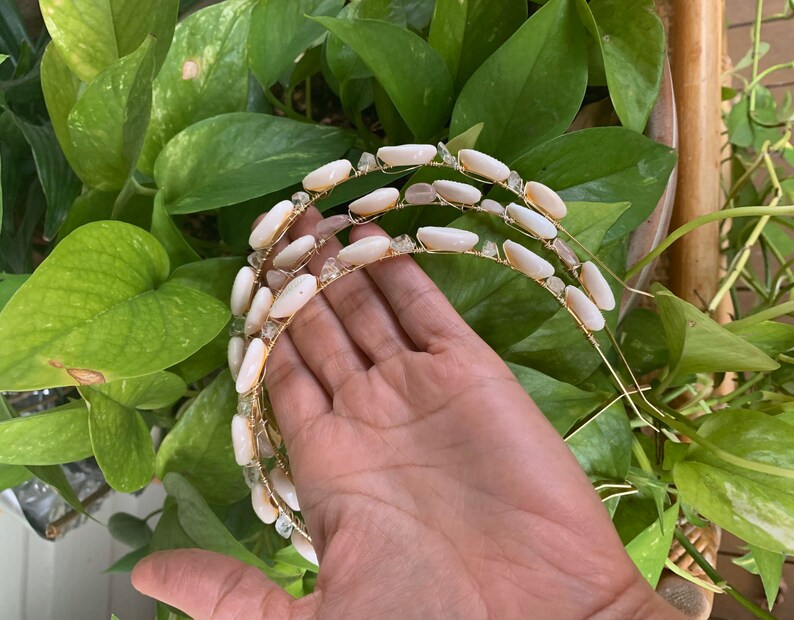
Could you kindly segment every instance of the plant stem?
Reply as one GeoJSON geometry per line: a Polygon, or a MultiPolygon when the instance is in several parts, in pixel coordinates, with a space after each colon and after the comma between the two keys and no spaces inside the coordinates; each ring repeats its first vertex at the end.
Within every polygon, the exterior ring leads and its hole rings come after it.
{"type": "Polygon", "coordinates": [[[655,477],[655,473],[652,465],[638,439],[632,433],[632,452],[638,464],[643,471],[655,477]]]}
{"type": "Polygon", "coordinates": [[[142,195],[149,196],[155,196],[158,192],[158,188],[151,188],[141,185],[138,181],[131,177],[131,181],[136,192],[142,195]]]}
{"type": "MultiPolygon", "coordinates": [[[[755,21],[753,31],[753,54],[752,77],[751,83],[757,79],[760,56],[761,28],[763,17],[763,0],[757,0],[755,21]]],[[[756,91],[753,87],[750,92],[749,113],[751,114],[755,111],[756,101],[756,91]]]]}
{"type": "MultiPolygon", "coordinates": [[[[707,308],[707,312],[713,313],[729,290],[733,287],[740,274],[750,257],[753,248],[763,232],[764,228],[771,218],[771,214],[762,215],[737,256],[734,264],[730,271],[707,308]]],[[[769,208],[774,210],[782,198],[783,194],[774,166],[768,153],[768,141],[762,149],[764,162],[776,193],[770,202],[769,208]]]]}
{"type": "Polygon", "coordinates": [[[311,77],[308,77],[305,81],[305,115],[308,120],[312,121],[312,94],[311,77]]]}
{"type": "Polygon", "coordinates": [[[284,113],[284,115],[291,119],[306,122],[307,120],[305,117],[299,114],[291,107],[282,102],[270,89],[265,89],[264,92],[266,98],[273,106],[275,108],[284,113]]]}
{"type": "Polygon", "coordinates": [[[794,215],[794,206],[773,207],[765,206],[740,207],[711,213],[698,217],[675,230],[651,252],[631,267],[624,278],[629,280],[664,252],[676,241],[693,230],[699,227],[715,221],[739,217],[755,217],[767,215],[774,216],[785,216],[794,215]]]}
{"type": "Polygon", "coordinates": [[[725,592],[746,609],[752,613],[757,617],[766,620],[778,620],[772,614],[762,609],[735,589],[723,578],[719,574],[715,569],[697,549],[680,529],[676,528],[674,535],[678,541],[706,574],[711,579],[713,583],[721,586],[725,592]]]}

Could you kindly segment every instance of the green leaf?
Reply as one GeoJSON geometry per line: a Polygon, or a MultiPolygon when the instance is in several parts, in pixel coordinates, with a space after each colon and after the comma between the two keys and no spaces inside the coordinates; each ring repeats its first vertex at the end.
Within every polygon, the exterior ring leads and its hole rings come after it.
{"type": "Polygon", "coordinates": [[[0,312],[15,293],[24,283],[30,276],[23,274],[5,274],[0,282],[0,312]]]}
{"type": "Polygon", "coordinates": [[[134,170],[140,154],[151,108],[151,84],[154,73],[153,39],[149,36],[134,53],[119,60],[104,71],[88,84],[69,115],[68,124],[75,155],[80,161],[78,172],[87,185],[104,190],[122,189],[134,170]]]}
{"type": "Polygon", "coordinates": [[[174,284],[194,289],[206,293],[225,303],[229,302],[234,277],[245,262],[241,257],[221,257],[203,260],[183,265],[174,271],[169,281],[174,284]]]}
{"type": "Polygon", "coordinates": [[[114,192],[104,192],[97,190],[89,190],[76,198],[71,207],[66,219],[59,232],[59,240],[64,238],[83,225],[97,221],[111,219],[116,198],[118,194],[114,192]]]}
{"type": "MultiPolygon", "coordinates": [[[[348,115],[354,118],[356,113],[365,109],[373,103],[374,96],[372,82],[373,73],[353,50],[331,33],[326,39],[324,50],[324,60],[337,83],[333,88],[337,92],[348,115]]],[[[375,19],[388,22],[401,27],[406,26],[406,15],[404,3],[400,0],[354,0],[342,8],[336,17],[348,19],[375,19]]]]}
{"type": "Polygon", "coordinates": [[[761,578],[764,587],[768,608],[772,610],[780,589],[782,578],[782,570],[785,559],[785,555],[781,553],[773,552],[754,545],[749,545],[750,552],[755,561],[756,567],[761,578]]]}
{"type": "Polygon", "coordinates": [[[635,308],[622,321],[620,338],[622,351],[634,372],[641,375],[665,366],[668,360],[668,350],[661,321],[657,313],[645,308],[635,308]]]}
{"type": "Polygon", "coordinates": [[[14,487],[31,478],[32,474],[27,468],[17,465],[4,465],[0,465],[0,491],[14,487]]]}
{"type": "Polygon", "coordinates": [[[189,16],[177,26],[172,46],[164,64],[154,83],[151,121],[145,140],[139,168],[151,176],[157,156],[170,139],[184,129],[200,121],[220,114],[245,110],[248,96],[248,72],[246,48],[251,6],[251,0],[231,0],[205,8],[189,16]]]}
{"type": "Polygon", "coordinates": [[[665,511],[662,521],[657,520],[644,530],[625,546],[627,552],[648,583],[655,588],[657,584],[672,544],[672,540],[679,511],[677,502],[665,511]]]}
{"type": "Polygon", "coordinates": [[[322,26],[310,20],[307,16],[319,16],[336,15],[342,7],[344,0],[259,0],[252,12],[250,33],[248,43],[251,70],[264,89],[269,88],[291,69],[296,61],[314,41],[324,34],[322,26]]]}
{"type": "Polygon", "coordinates": [[[170,213],[190,213],[234,204],[281,189],[299,181],[311,170],[342,155],[352,145],[352,137],[335,128],[304,123],[284,118],[252,113],[234,113],[217,116],[193,125],[172,139],[160,154],[155,165],[155,178],[164,195],[166,205],[170,213]]]}
{"type": "Polygon", "coordinates": [[[477,145],[480,149],[509,163],[539,144],[563,133],[579,110],[587,84],[587,56],[584,28],[577,13],[575,0],[551,0],[528,20],[497,50],[482,64],[463,87],[452,114],[450,134],[454,135],[479,122],[486,123],[477,145]]]}
{"type": "Polygon", "coordinates": [[[187,534],[179,523],[178,515],[178,511],[175,500],[170,497],[166,497],[163,512],[155,527],[152,539],[149,547],[151,553],[162,550],[185,548],[197,548],[198,546],[187,534]]]}
{"type": "Polygon", "coordinates": [[[152,537],[152,530],[144,520],[134,515],[123,512],[119,512],[112,515],[108,521],[108,530],[113,538],[133,548],[147,547],[152,537]]]}
{"type": "Polygon", "coordinates": [[[79,173],[78,158],[75,152],[68,126],[68,118],[77,101],[81,85],[79,80],[69,69],[54,44],[50,43],[47,47],[41,61],[40,73],[41,85],[46,104],[55,134],[66,158],[70,163],[74,171],[79,173]]]}
{"type": "Polygon", "coordinates": [[[655,11],[653,0],[593,0],[588,4],[598,28],[598,44],[603,55],[608,88],[616,113],[624,126],[638,132],[643,132],[658,95],[666,52],[664,28],[655,11]]]}
{"type": "Polygon", "coordinates": [[[38,174],[47,202],[47,209],[44,228],[44,236],[46,240],[52,240],[66,219],[69,209],[81,191],[81,183],[68,163],[61,148],[51,125],[33,125],[18,118],[14,119],[31,147],[38,174]]]}
{"type": "Polygon", "coordinates": [[[83,226],[64,239],[18,291],[0,314],[0,339],[5,345],[0,352],[0,390],[20,391],[67,385],[87,384],[146,375],[171,366],[186,358],[212,339],[226,325],[229,315],[226,305],[198,291],[165,281],[169,270],[167,254],[149,233],[126,223],[103,221],[83,226]]]}
{"type": "Polygon", "coordinates": [[[93,454],[88,433],[88,415],[85,403],[77,401],[41,413],[0,421],[0,463],[15,465],[52,465],[77,461],[88,457],[93,454]]]}
{"type": "Polygon", "coordinates": [[[166,211],[162,192],[158,192],[155,198],[152,219],[151,232],[163,246],[169,257],[170,265],[172,270],[188,263],[201,260],[201,258],[187,241],[171,217],[166,211]]]}
{"type": "Polygon", "coordinates": [[[184,383],[178,376],[165,372],[160,372],[148,376],[118,381],[102,385],[81,387],[80,392],[88,404],[91,442],[97,462],[111,487],[121,492],[133,492],[148,484],[154,474],[155,453],[149,429],[137,409],[156,409],[171,404],[183,394],[186,388],[184,383]]]}
{"type": "Polygon", "coordinates": [[[659,284],[655,284],[652,289],[663,325],[669,350],[669,358],[670,376],[676,377],[699,372],[756,371],[772,371],[780,366],[759,349],[729,331],[687,302],[678,298],[659,284]]]}
{"type": "MultiPolygon", "coordinates": [[[[436,136],[446,124],[452,100],[452,80],[446,67],[440,57],[425,40],[408,30],[387,22],[368,19],[338,19],[326,18],[313,18],[323,25],[357,53],[373,73],[416,138],[420,140],[428,140],[436,136]]],[[[469,127],[478,121],[464,125],[469,127]]]]}
{"type": "Polygon", "coordinates": [[[295,576],[303,573],[296,569],[293,575],[285,578],[281,571],[277,572],[246,548],[227,530],[202,497],[182,475],[172,472],[165,476],[164,485],[169,494],[177,499],[179,522],[186,534],[202,548],[230,556],[255,567],[279,584],[293,581],[295,576]]]}
{"type": "Polygon", "coordinates": [[[215,338],[188,358],[168,370],[179,376],[188,384],[193,383],[200,380],[227,363],[227,349],[229,338],[227,330],[222,330],[215,338]]]}
{"type": "Polygon", "coordinates": [[[177,16],[178,0],[40,0],[41,11],[48,31],[65,62],[81,80],[88,82],[119,59],[133,53],[151,33],[157,40],[156,56],[160,65],[169,48],[177,16]]]}
{"type": "Polygon", "coordinates": [[[171,471],[181,473],[205,499],[214,504],[234,502],[247,495],[249,491],[243,479],[242,473],[234,458],[229,428],[236,409],[237,396],[229,372],[225,370],[206,388],[182,415],[163,441],[157,453],[156,474],[161,480],[171,471]]]}
{"type": "Polygon", "coordinates": [[[41,466],[31,466],[26,468],[36,477],[55,489],[61,496],[75,511],[89,517],[87,512],[63,471],[61,465],[41,466]]]}
{"type": "Polygon", "coordinates": [[[676,161],[675,151],[626,128],[603,127],[582,130],[559,137],[535,148],[515,162],[514,167],[522,177],[544,183],[559,192],[565,201],[629,202],[631,207],[607,236],[607,240],[619,237],[634,229],[650,215],[661,197],[676,161]]]}
{"type": "Polygon", "coordinates": [[[725,324],[726,329],[759,349],[769,356],[775,356],[788,351],[794,347],[794,325],[775,321],[762,321],[757,323],[747,324],[738,324],[733,328],[731,323],[725,324]]]}
{"type": "Polygon", "coordinates": [[[566,442],[581,466],[591,480],[604,480],[614,482],[622,482],[626,479],[631,462],[631,453],[632,437],[630,424],[621,401],[616,401],[580,430],[568,438],[566,442]]]}
{"type": "Polygon", "coordinates": [[[604,404],[610,396],[606,393],[600,392],[589,392],[564,382],[558,381],[534,369],[509,363],[507,365],[544,415],[561,435],[565,434],[575,423],[604,404]]]}
{"type": "MultiPolygon", "coordinates": [[[[121,557],[104,571],[106,573],[129,573],[140,560],[147,556],[150,552],[149,545],[147,544],[128,553],[121,557]]],[[[114,614],[111,619],[116,618],[114,614]]]]}
{"type": "Polygon", "coordinates": [[[522,0],[504,0],[495,3],[487,0],[436,0],[428,41],[444,61],[453,79],[455,86],[455,93],[459,91],[476,69],[504,43],[527,18],[527,3],[522,0]]]}
{"type": "MultiPolygon", "coordinates": [[[[750,470],[724,461],[708,450],[692,443],[686,458],[676,464],[673,470],[673,478],[682,500],[693,506],[703,516],[749,543],[770,551],[790,554],[794,552],[794,480],[750,470]]],[[[749,460],[794,470],[794,427],[782,421],[758,412],[746,410],[726,410],[710,415],[699,429],[699,434],[733,455],[749,460]]]]}

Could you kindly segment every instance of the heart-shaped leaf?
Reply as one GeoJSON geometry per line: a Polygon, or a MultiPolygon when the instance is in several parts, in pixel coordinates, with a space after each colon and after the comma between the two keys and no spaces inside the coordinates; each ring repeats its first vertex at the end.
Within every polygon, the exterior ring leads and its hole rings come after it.
{"type": "MultiPolygon", "coordinates": [[[[678,462],[673,469],[673,478],[682,500],[691,505],[705,517],[751,544],[775,552],[794,553],[794,479],[758,472],[725,461],[707,449],[693,442],[685,459],[678,462]]],[[[709,416],[700,428],[699,433],[721,448],[734,455],[748,460],[794,470],[794,426],[759,412],[747,410],[725,410],[709,416]]]]}
{"type": "Polygon", "coordinates": [[[134,52],[149,34],[155,35],[157,41],[155,53],[159,67],[165,57],[171,42],[177,17],[179,0],[40,0],[41,13],[54,44],[70,69],[82,80],[88,82],[119,59],[134,52]]]}
{"type": "Polygon", "coordinates": [[[229,314],[225,304],[198,291],[166,281],[169,269],[167,256],[161,245],[148,233],[135,226],[119,222],[103,221],[83,226],[64,239],[10,300],[0,315],[0,339],[4,344],[0,356],[0,390],[19,391],[66,385],[92,384],[145,375],[168,367],[184,359],[211,340],[226,324],[229,314]]]}
{"type": "Polygon", "coordinates": [[[428,40],[430,44],[439,54],[446,64],[455,84],[455,91],[458,92],[477,68],[503,44],[527,18],[527,3],[522,0],[504,0],[495,3],[488,0],[459,0],[452,2],[436,2],[428,40]]]}
{"type": "Polygon", "coordinates": [[[627,552],[648,583],[655,588],[661,575],[672,544],[672,540],[679,512],[678,504],[676,503],[665,511],[662,520],[657,520],[640,533],[625,546],[627,552]]]}
{"type": "Polygon", "coordinates": [[[616,127],[598,127],[566,134],[536,147],[513,164],[523,178],[539,181],[555,189],[566,201],[629,202],[631,207],[607,236],[607,240],[622,236],[635,228],[650,215],[663,193],[676,160],[675,151],[628,129],[616,127]]]}
{"type": "Polygon", "coordinates": [[[148,36],[136,51],[111,65],[87,85],[69,114],[68,126],[75,156],[79,162],[77,171],[87,185],[104,190],[117,190],[123,187],[134,170],[139,157],[151,109],[151,86],[154,73],[154,39],[148,36]]]}
{"type": "Polygon", "coordinates": [[[79,175],[78,158],[75,152],[68,126],[68,118],[77,101],[80,88],[80,80],[71,71],[61,56],[54,44],[50,42],[47,46],[41,62],[40,72],[41,86],[46,104],[55,134],[66,158],[74,169],[79,175]]]}
{"type": "Polygon", "coordinates": [[[155,409],[172,403],[184,393],[186,387],[183,381],[173,373],[159,372],[151,375],[94,386],[82,386],[80,392],[88,406],[91,443],[97,462],[110,486],[121,492],[133,492],[148,484],[154,474],[155,453],[149,430],[137,409],[155,409]]]}
{"type": "Polygon", "coordinates": [[[248,96],[248,70],[246,48],[251,7],[251,0],[232,0],[207,7],[189,16],[177,26],[170,51],[154,83],[151,121],[146,135],[139,167],[151,176],[157,156],[170,139],[184,129],[197,122],[220,114],[245,110],[248,96]]]}
{"type": "Polygon", "coordinates": [[[163,441],[157,453],[156,470],[157,476],[163,479],[168,472],[175,471],[184,475],[208,502],[217,504],[235,502],[249,493],[233,454],[230,431],[231,418],[235,414],[237,398],[233,383],[228,371],[224,371],[206,388],[182,415],[163,441]]]}
{"type": "Polygon", "coordinates": [[[455,135],[479,122],[486,123],[478,143],[482,150],[509,163],[538,144],[562,134],[579,111],[587,83],[587,64],[586,33],[578,15],[575,0],[551,0],[528,20],[478,68],[462,89],[452,114],[450,134],[455,135]]]}
{"type": "Polygon", "coordinates": [[[677,297],[658,283],[652,288],[663,325],[669,350],[669,363],[671,379],[689,374],[701,372],[755,371],[769,371],[777,369],[780,365],[756,347],[724,328],[691,304],[677,297]]]}
{"type": "Polygon", "coordinates": [[[40,413],[0,421],[0,463],[15,465],[52,465],[77,461],[93,455],[88,433],[88,417],[85,403],[78,401],[40,413]]]}
{"type": "Polygon", "coordinates": [[[624,127],[639,132],[643,131],[658,95],[666,53],[664,26],[656,14],[653,0],[593,0],[588,4],[598,29],[596,40],[602,54],[609,93],[616,112],[624,127]]]}
{"type": "MultiPolygon", "coordinates": [[[[368,19],[338,19],[326,17],[314,18],[355,51],[370,69],[391,100],[405,122],[418,140],[428,140],[437,135],[446,123],[452,101],[452,79],[444,63],[433,48],[423,39],[409,30],[387,22],[368,19]]],[[[465,130],[478,121],[465,124],[465,130]]]]}
{"type": "Polygon", "coordinates": [[[160,154],[155,165],[155,177],[164,196],[166,207],[170,213],[188,213],[231,205],[284,188],[297,182],[313,169],[346,153],[354,139],[340,129],[304,123],[284,118],[251,113],[233,113],[214,117],[193,125],[172,139],[160,154]]]}
{"type": "Polygon", "coordinates": [[[261,0],[256,5],[252,13],[250,35],[248,46],[251,70],[264,89],[268,89],[280,79],[315,40],[322,36],[324,31],[322,26],[310,20],[308,16],[323,16],[336,15],[344,4],[343,0],[261,0]]]}

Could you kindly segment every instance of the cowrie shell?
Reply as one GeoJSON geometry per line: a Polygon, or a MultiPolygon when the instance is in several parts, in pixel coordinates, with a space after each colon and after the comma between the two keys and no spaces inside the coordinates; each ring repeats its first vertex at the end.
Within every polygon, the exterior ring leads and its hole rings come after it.
{"type": "Polygon", "coordinates": [[[491,156],[473,149],[461,149],[458,154],[458,158],[463,169],[474,173],[496,182],[502,182],[506,180],[510,174],[510,170],[508,166],[502,162],[491,156]]]}
{"type": "Polygon", "coordinates": [[[605,319],[598,308],[586,294],[574,286],[570,285],[565,288],[565,299],[566,303],[573,313],[588,330],[593,331],[601,331],[605,326],[605,319]]]}
{"type": "Polygon", "coordinates": [[[420,227],[417,231],[416,236],[427,249],[435,251],[464,252],[470,250],[478,243],[479,239],[478,235],[470,231],[446,227],[437,227],[430,226],[426,227],[420,227]]]}
{"type": "Polygon", "coordinates": [[[514,267],[526,275],[534,279],[544,279],[554,275],[554,268],[552,264],[525,247],[517,243],[507,239],[503,244],[503,248],[507,261],[514,267]]]}
{"type": "Polygon", "coordinates": [[[541,239],[553,239],[557,234],[557,229],[552,223],[543,216],[526,207],[518,205],[514,203],[510,203],[506,209],[509,216],[523,229],[541,239]]]}
{"type": "Polygon", "coordinates": [[[616,305],[616,301],[607,281],[596,265],[589,260],[581,265],[581,279],[587,291],[595,303],[600,309],[608,311],[614,309],[616,305]]]}
{"type": "Polygon", "coordinates": [[[480,190],[473,186],[465,183],[455,181],[443,180],[435,180],[432,184],[438,195],[450,203],[469,205],[473,205],[479,202],[482,198],[482,194],[480,190]]]}
{"type": "Polygon", "coordinates": [[[256,483],[251,490],[252,506],[258,518],[265,524],[271,524],[275,522],[279,514],[278,508],[272,503],[264,486],[260,483],[256,483]]]}
{"type": "Polygon", "coordinates": [[[300,508],[295,487],[284,472],[278,466],[270,471],[269,476],[275,490],[281,498],[292,510],[299,511],[300,508]]]}
{"type": "Polygon", "coordinates": [[[248,310],[256,278],[254,270],[250,266],[245,266],[240,269],[235,278],[232,288],[230,302],[230,308],[233,315],[237,316],[241,316],[248,310]]]}
{"type": "Polygon", "coordinates": [[[251,391],[258,381],[263,369],[265,360],[267,354],[267,350],[263,340],[259,338],[255,338],[250,343],[243,359],[236,382],[236,391],[241,394],[251,391]]]}
{"type": "Polygon", "coordinates": [[[292,202],[288,200],[284,200],[279,202],[271,208],[254,228],[249,237],[249,245],[255,250],[268,248],[274,242],[279,234],[283,231],[294,208],[292,202]]]}
{"type": "Polygon", "coordinates": [[[385,164],[391,166],[410,166],[427,164],[435,158],[437,151],[436,146],[425,144],[404,144],[402,145],[381,147],[377,152],[377,158],[385,164]]]}
{"type": "Polygon", "coordinates": [[[296,530],[294,530],[290,538],[292,544],[299,555],[312,564],[319,565],[316,552],[311,544],[301,533],[296,530]]]}
{"type": "Polygon", "coordinates": [[[390,247],[391,242],[389,238],[381,236],[370,236],[361,239],[348,246],[341,249],[336,257],[344,263],[355,266],[368,264],[376,261],[386,255],[390,247]]]}
{"type": "Polygon", "coordinates": [[[318,282],[316,277],[310,274],[303,274],[291,280],[281,292],[274,302],[270,310],[270,317],[277,319],[284,319],[293,315],[308,302],[317,293],[318,287],[318,282]]]}
{"type": "Polygon", "coordinates": [[[331,188],[348,178],[353,168],[352,163],[345,159],[340,159],[324,165],[305,176],[302,182],[304,189],[308,191],[321,192],[331,188]]]}
{"type": "Polygon", "coordinates": [[[535,181],[531,181],[526,183],[524,190],[525,196],[531,203],[538,207],[554,219],[558,220],[564,218],[567,213],[567,208],[564,202],[556,192],[544,184],[535,181]]]}
{"type": "Polygon", "coordinates": [[[316,241],[313,235],[304,235],[294,240],[276,255],[273,260],[273,265],[276,269],[289,270],[295,266],[315,247],[316,241]]]}
{"type": "Polygon", "coordinates": [[[271,291],[268,287],[261,287],[255,294],[250,306],[246,319],[244,327],[244,331],[246,335],[251,335],[261,330],[273,301],[273,295],[271,291]]]}
{"type": "Polygon", "coordinates": [[[235,458],[237,464],[243,466],[249,464],[254,458],[254,451],[253,436],[248,417],[237,414],[232,417],[231,428],[232,441],[235,458]]]}

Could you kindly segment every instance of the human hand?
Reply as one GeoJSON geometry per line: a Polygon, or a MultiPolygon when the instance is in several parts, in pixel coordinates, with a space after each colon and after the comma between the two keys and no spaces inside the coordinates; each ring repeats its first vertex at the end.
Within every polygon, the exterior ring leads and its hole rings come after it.
{"type": "MultiPolygon", "coordinates": [[[[259,571],[236,560],[205,551],[181,550],[152,554],[135,567],[132,583],[142,592],[177,607],[197,619],[268,618],[676,618],[681,616],[654,594],[626,555],[605,509],[572,454],[496,354],[463,321],[431,281],[410,257],[398,257],[371,265],[334,283],[297,315],[287,335],[282,335],[268,364],[267,387],[288,451],[303,514],[322,565],[313,594],[297,601],[267,580],[259,571]]],[[[292,238],[312,233],[320,215],[312,209],[290,231],[292,238]]],[[[335,255],[340,246],[333,238],[308,267],[317,274],[326,258],[335,255]]],[[[353,231],[353,239],[384,233],[372,224],[353,231]]]]}

